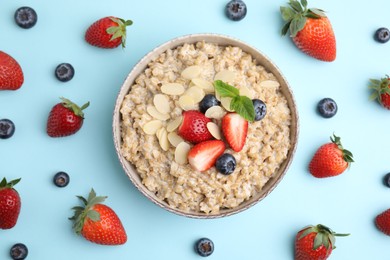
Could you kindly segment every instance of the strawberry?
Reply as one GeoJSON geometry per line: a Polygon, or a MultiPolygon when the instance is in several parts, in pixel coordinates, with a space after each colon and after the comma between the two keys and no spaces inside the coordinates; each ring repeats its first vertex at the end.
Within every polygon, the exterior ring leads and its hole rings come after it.
{"type": "Polygon", "coordinates": [[[375,217],[375,224],[378,229],[385,234],[389,236],[390,236],[390,209],[388,209],[375,217]]]}
{"type": "Polygon", "coordinates": [[[243,117],[236,113],[227,113],[222,119],[222,132],[227,142],[232,149],[236,152],[238,152],[242,150],[245,144],[247,134],[248,126],[248,121],[243,118],[243,117]]]}
{"type": "Polygon", "coordinates": [[[312,159],[309,165],[309,170],[311,174],[315,177],[320,178],[330,177],[338,175],[344,172],[349,166],[352,161],[353,163],[353,156],[351,152],[343,148],[343,147],[340,141],[340,137],[333,135],[333,139],[331,136],[331,143],[327,143],[323,145],[317,150],[312,159]]]}
{"type": "Polygon", "coordinates": [[[0,229],[8,229],[12,228],[16,225],[19,215],[21,207],[21,200],[19,195],[17,191],[12,187],[20,181],[20,178],[8,182],[4,177],[0,183],[0,229]]]}
{"type": "Polygon", "coordinates": [[[82,110],[89,106],[89,101],[81,107],[81,108],[69,100],[61,97],[62,102],[55,105],[52,109],[49,115],[47,123],[47,132],[50,137],[62,137],[71,135],[76,133],[82,126],[84,119],[84,114],[82,110]]]}
{"type": "Polygon", "coordinates": [[[315,226],[310,225],[310,226],[304,228],[297,233],[295,240],[295,260],[325,260],[331,255],[332,251],[335,247],[335,236],[347,236],[350,234],[338,234],[334,232],[329,228],[323,225],[319,224],[315,226]]]}
{"type": "Polygon", "coordinates": [[[293,41],[298,48],[305,53],[319,60],[330,62],[335,60],[336,56],[336,41],[333,29],[329,20],[321,9],[313,8],[307,9],[307,0],[302,0],[299,2],[296,0],[290,0],[289,3],[290,7],[280,7],[280,11],[285,22],[287,23],[282,27],[282,35],[286,35],[289,29],[293,41]]]}
{"type": "Polygon", "coordinates": [[[22,85],[24,81],[24,77],[23,72],[20,66],[16,60],[5,52],[0,51],[0,90],[15,90],[19,89],[22,85]]]}
{"type": "Polygon", "coordinates": [[[211,168],[215,163],[218,157],[222,155],[225,149],[225,145],[223,141],[217,140],[209,140],[197,144],[192,147],[189,152],[187,156],[189,164],[196,170],[202,172],[207,170],[211,168]]]}
{"type": "Polygon", "coordinates": [[[386,75],[385,77],[380,80],[374,79],[370,79],[371,84],[370,82],[369,88],[374,90],[375,91],[371,94],[370,99],[373,100],[377,99],[380,104],[386,109],[390,109],[390,81],[389,76],[386,75]]]}
{"type": "Polygon", "coordinates": [[[126,27],[131,25],[133,22],[130,20],[123,20],[123,19],[111,16],[109,16],[100,19],[93,23],[87,30],[85,36],[85,40],[90,44],[97,47],[104,48],[115,48],[122,44],[123,49],[126,44],[126,27]]]}
{"type": "Polygon", "coordinates": [[[73,229],[77,235],[81,235],[86,239],[94,243],[105,245],[120,245],[126,243],[127,239],[127,235],[123,226],[117,214],[109,207],[101,203],[108,197],[98,196],[92,188],[87,200],[81,196],[76,196],[82,201],[85,206],[77,206],[73,208],[75,215],[68,219],[73,220],[73,229]]]}
{"type": "Polygon", "coordinates": [[[207,123],[212,121],[199,111],[195,110],[184,111],[182,115],[183,119],[181,125],[179,126],[178,133],[181,137],[187,141],[195,144],[204,141],[212,139],[213,137],[207,128],[207,123]]]}

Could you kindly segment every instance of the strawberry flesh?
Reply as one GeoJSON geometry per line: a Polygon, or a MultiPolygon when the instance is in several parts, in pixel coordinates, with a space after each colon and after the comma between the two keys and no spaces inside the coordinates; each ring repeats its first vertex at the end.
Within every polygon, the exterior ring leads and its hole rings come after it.
{"type": "Polygon", "coordinates": [[[387,210],[378,215],[375,219],[375,224],[378,229],[385,234],[389,236],[390,236],[390,209],[387,209],[387,210]]]}
{"type": "Polygon", "coordinates": [[[240,152],[243,148],[245,144],[247,135],[248,127],[248,121],[247,121],[237,113],[227,113],[222,119],[222,132],[227,142],[232,149],[236,152],[240,152]]]}
{"type": "Polygon", "coordinates": [[[19,89],[22,85],[24,81],[24,77],[23,72],[20,66],[16,60],[12,57],[4,52],[0,51],[0,90],[15,90],[19,89]]]}
{"type": "Polygon", "coordinates": [[[192,147],[188,154],[188,161],[191,166],[196,170],[202,172],[207,170],[214,166],[216,161],[218,157],[222,155],[225,149],[225,145],[223,141],[217,140],[210,140],[199,143],[192,147]]]}

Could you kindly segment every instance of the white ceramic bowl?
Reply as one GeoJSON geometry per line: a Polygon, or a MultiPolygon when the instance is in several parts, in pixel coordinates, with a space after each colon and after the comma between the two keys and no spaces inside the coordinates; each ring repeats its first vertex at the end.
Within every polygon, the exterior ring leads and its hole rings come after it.
{"type": "Polygon", "coordinates": [[[121,164],[125,172],[138,190],[154,203],[163,208],[169,211],[183,216],[195,218],[215,218],[227,216],[240,212],[252,206],[266,197],[277,185],[281,181],[287,170],[293,158],[297,144],[299,124],[298,123],[298,115],[293,94],[286,80],[276,65],[271,62],[266,56],[256,49],[241,41],[227,36],[215,34],[193,34],[179,37],[169,41],[157,47],[143,57],[130,72],[123,84],[120,90],[117,98],[113,115],[113,135],[116,151],[121,164]],[[130,89],[138,75],[142,73],[150,62],[169,49],[173,49],[186,43],[194,43],[201,41],[217,44],[223,46],[235,46],[239,47],[244,51],[250,54],[257,60],[258,64],[262,65],[267,71],[272,73],[277,79],[281,86],[281,91],[287,99],[291,113],[292,119],[290,134],[290,141],[292,145],[288,153],[287,159],[283,163],[279,169],[270,180],[266,183],[261,192],[247,201],[244,202],[237,207],[232,209],[223,209],[217,214],[208,214],[197,212],[185,212],[171,206],[157,197],[154,193],[149,191],[142,183],[141,179],[133,165],[124,158],[121,154],[121,147],[122,141],[120,123],[121,121],[120,108],[125,96],[129,93],[130,89]]]}

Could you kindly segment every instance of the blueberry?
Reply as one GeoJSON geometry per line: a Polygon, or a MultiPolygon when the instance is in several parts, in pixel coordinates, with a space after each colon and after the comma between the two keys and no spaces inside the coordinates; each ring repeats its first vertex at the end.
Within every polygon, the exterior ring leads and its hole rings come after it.
{"type": "Polygon", "coordinates": [[[230,154],[226,153],[225,153],[218,158],[215,165],[216,169],[221,173],[225,175],[229,175],[234,172],[236,165],[236,160],[234,156],[230,154]]]}
{"type": "Polygon", "coordinates": [[[65,172],[61,171],[54,175],[53,180],[54,184],[58,187],[64,187],[68,185],[70,180],[70,179],[69,175],[65,172]]]}
{"type": "Polygon", "coordinates": [[[253,99],[252,101],[255,111],[255,121],[258,121],[264,118],[266,114],[267,110],[266,108],[266,104],[262,101],[258,99],[253,99]]]}
{"type": "Polygon", "coordinates": [[[384,184],[388,187],[390,188],[390,173],[388,173],[384,176],[383,180],[384,184]]]}
{"type": "Polygon", "coordinates": [[[62,63],[58,65],[55,70],[55,75],[57,79],[63,82],[65,82],[69,81],[74,77],[75,71],[72,65],[68,63],[62,63]]]}
{"type": "Polygon", "coordinates": [[[199,110],[203,113],[204,113],[208,110],[207,109],[213,106],[218,106],[220,103],[213,94],[208,94],[200,101],[199,106],[199,110]]]}
{"type": "Polygon", "coordinates": [[[230,19],[234,21],[239,21],[243,19],[246,15],[247,13],[247,8],[245,3],[241,0],[231,0],[231,1],[227,3],[225,10],[226,16],[230,19]]]}
{"type": "Polygon", "coordinates": [[[28,249],[25,245],[21,243],[17,243],[12,246],[10,250],[10,255],[12,259],[17,260],[21,260],[26,258],[28,254],[28,249]]]}
{"type": "Polygon", "coordinates": [[[35,10],[30,7],[23,6],[25,7],[23,7],[18,8],[15,12],[14,17],[16,24],[22,28],[27,29],[32,28],[37,22],[38,17],[36,12],[35,11],[35,10]]]}
{"type": "Polygon", "coordinates": [[[377,29],[374,35],[374,39],[378,42],[381,43],[385,43],[389,41],[390,37],[390,33],[389,29],[383,27],[378,29],[377,29]]]}
{"type": "Polygon", "coordinates": [[[7,119],[0,119],[0,139],[7,139],[11,137],[12,137],[15,131],[15,126],[13,122],[11,120],[7,119]]]}
{"type": "Polygon", "coordinates": [[[205,257],[206,257],[212,254],[214,250],[214,244],[210,239],[206,238],[200,238],[195,244],[195,250],[200,256],[205,257]]]}
{"type": "Polygon", "coordinates": [[[336,103],[333,99],[329,98],[324,98],[318,102],[317,109],[320,115],[325,118],[330,118],[334,116],[337,112],[338,108],[336,103]]]}

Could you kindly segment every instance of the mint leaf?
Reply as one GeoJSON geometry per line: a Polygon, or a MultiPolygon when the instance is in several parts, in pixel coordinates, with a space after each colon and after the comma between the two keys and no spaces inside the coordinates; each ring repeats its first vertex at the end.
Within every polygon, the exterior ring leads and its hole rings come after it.
{"type": "Polygon", "coordinates": [[[215,91],[219,93],[221,97],[229,97],[234,98],[238,96],[239,96],[239,90],[236,88],[220,80],[216,80],[215,82],[214,80],[214,85],[215,91]]]}
{"type": "Polygon", "coordinates": [[[255,117],[255,112],[253,104],[251,99],[245,96],[237,96],[232,99],[230,106],[230,108],[236,112],[249,122],[253,122],[255,117]]]}

